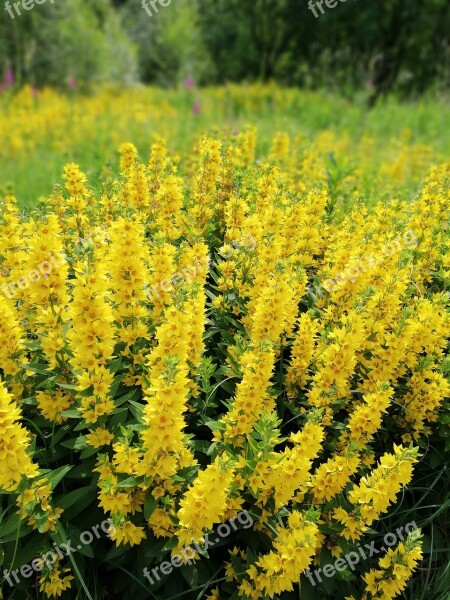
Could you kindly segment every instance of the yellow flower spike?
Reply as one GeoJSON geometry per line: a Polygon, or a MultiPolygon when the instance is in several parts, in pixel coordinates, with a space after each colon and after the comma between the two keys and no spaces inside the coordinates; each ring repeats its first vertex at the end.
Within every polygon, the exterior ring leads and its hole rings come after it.
{"type": "Polygon", "coordinates": [[[382,598],[385,600],[390,600],[400,595],[405,588],[408,580],[419,563],[422,557],[422,552],[421,548],[422,544],[420,531],[418,530],[409,535],[405,541],[400,543],[394,548],[390,548],[387,552],[385,556],[378,560],[378,564],[380,568],[376,570],[372,569],[362,577],[366,585],[364,594],[362,600],[367,600],[374,596],[382,598]]]}
{"type": "Polygon", "coordinates": [[[27,451],[31,441],[30,434],[19,422],[22,417],[21,410],[6,389],[5,384],[0,380],[0,488],[6,491],[12,491],[16,490],[22,478],[32,478],[36,476],[38,472],[38,467],[34,465],[30,456],[27,451]]]}
{"type": "Polygon", "coordinates": [[[226,501],[229,488],[233,479],[234,473],[233,469],[222,464],[221,458],[217,459],[205,469],[200,471],[193,483],[180,502],[180,508],[177,514],[181,527],[189,531],[190,538],[196,540],[200,538],[204,532],[211,529],[215,523],[219,523],[227,508],[226,501]]]}

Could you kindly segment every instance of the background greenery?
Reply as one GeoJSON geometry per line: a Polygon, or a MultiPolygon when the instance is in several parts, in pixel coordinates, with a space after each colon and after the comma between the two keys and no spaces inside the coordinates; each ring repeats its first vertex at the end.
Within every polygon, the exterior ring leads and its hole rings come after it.
{"type": "Polygon", "coordinates": [[[276,80],[286,85],[298,85],[310,88],[325,87],[339,89],[340,93],[351,94],[358,88],[369,88],[371,104],[382,95],[394,90],[403,95],[419,94],[430,88],[437,93],[448,89],[450,66],[450,6],[447,0],[378,0],[372,3],[361,0],[343,0],[316,19],[305,0],[175,0],[150,18],[144,10],[140,0],[59,0],[36,6],[13,20],[2,9],[0,19],[0,69],[5,74],[11,68],[17,83],[29,82],[38,86],[50,84],[64,87],[75,79],[79,87],[105,81],[131,84],[140,81],[172,87],[191,75],[201,84],[218,84],[230,81],[276,80]]]}

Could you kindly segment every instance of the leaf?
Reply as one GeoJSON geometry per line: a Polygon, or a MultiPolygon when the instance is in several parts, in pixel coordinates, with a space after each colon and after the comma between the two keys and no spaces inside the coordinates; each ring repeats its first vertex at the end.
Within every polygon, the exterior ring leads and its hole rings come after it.
{"type": "Polygon", "coordinates": [[[125,422],[127,416],[128,408],[124,407],[116,411],[114,411],[113,416],[109,422],[108,429],[112,430],[119,425],[125,422]]]}
{"type": "Polygon", "coordinates": [[[70,481],[70,479],[80,479],[85,480],[90,479],[97,476],[97,474],[92,472],[95,466],[95,460],[91,459],[80,464],[75,467],[68,473],[67,477],[70,481]]]}
{"type": "Polygon", "coordinates": [[[48,513],[44,512],[44,513],[38,511],[34,511],[33,516],[35,520],[38,530],[40,533],[44,533],[47,527],[49,517],[48,513]]]}
{"type": "MultiPolygon", "coordinates": [[[[38,558],[41,554],[43,544],[41,536],[33,536],[20,550],[20,566],[31,562],[34,558],[38,558]]],[[[13,566],[11,564],[10,568],[13,566]]],[[[16,566],[18,566],[16,562],[16,566]]]]}
{"type": "Polygon", "coordinates": [[[163,548],[166,541],[165,539],[161,540],[157,540],[155,539],[145,552],[145,557],[148,558],[158,557],[160,558],[162,554],[162,548],[163,548]]]}
{"type": "Polygon", "coordinates": [[[180,568],[181,573],[190,588],[195,589],[198,585],[198,572],[196,566],[194,562],[194,565],[185,565],[180,568]]]}
{"type": "Polygon", "coordinates": [[[48,375],[50,374],[45,364],[38,364],[40,363],[33,364],[29,363],[31,364],[21,364],[20,367],[27,371],[31,371],[42,375],[48,375]]]}
{"type": "Polygon", "coordinates": [[[209,449],[211,445],[211,442],[203,440],[196,440],[191,442],[191,447],[192,445],[193,449],[204,454],[207,454],[209,449]]]}
{"type": "Polygon", "coordinates": [[[0,537],[3,543],[14,540],[17,536],[17,532],[20,524],[20,533],[19,537],[22,537],[28,533],[32,529],[25,522],[21,522],[21,518],[18,514],[14,513],[7,519],[4,523],[0,524],[0,537]]]}
{"type": "Polygon", "coordinates": [[[57,383],[58,387],[65,389],[72,390],[76,390],[77,386],[78,385],[68,384],[57,383]]]}
{"type": "Polygon", "coordinates": [[[60,445],[67,448],[74,450],[80,450],[84,449],[87,445],[86,437],[84,436],[79,436],[79,437],[71,439],[61,443],[60,445]]]}
{"type": "Polygon", "coordinates": [[[117,547],[115,545],[111,548],[105,557],[105,562],[110,561],[119,557],[127,552],[129,552],[129,547],[126,545],[121,545],[117,547]]]}
{"type": "Polygon", "coordinates": [[[108,368],[111,372],[117,372],[120,368],[122,364],[122,358],[118,358],[111,363],[108,368]]]}
{"type": "Polygon", "coordinates": [[[131,401],[136,399],[141,396],[141,392],[139,389],[135,389],[117,399],[115,399],[116,408],[120,406],[126,402],[131,402],[131,401]]]}
{"type": "Polygon", "coordinates": [[[117,487],[123,488],[135,487],[139,485],[140,481],[140,480],[133,476],[127,478],[122,481],[118,482],[117,487]]]}
{"type": "MultiPolygon", "coordinates": [[[[95,557],[91,544],[82,544],[81,542],[77,544],[76,548],[79,553],[91,559],[95,557]]],[[[91,534],[94,535],[94,539],[93,542],[95,540],[95,534],[91,534]]]]}
{"type": "Polygon", "coordinates": [[[114,399],[116,395],[120,385],[126,375],[124,373],[123,375],[117,376],[115,377],[110,389],[109,394],[114,399]]]}
{"type": "Polygon", "coordinates": [[[158,505],[158,501],[155,499],[151,493],[149,493],[146,498],[144,504],[144,516],[146,520],[148,520],[158,505]]]}
{"type": "Polygon", "coordinates": [[[80,412],[76,409],[68,409],[70,410],[63,411],[61,412],[61,416],[68,418],[75,418],[79,419],[82,417],[81,416],[80,412]]]}
{"type": "Polygon", "coordinates": [[[62,509],[66,510],[74,504],[78,503],[84,499],[89,499],[89,503],[96,498],[96,494],[97,488],[94,486],[85,486],[62,496],[58,499],[55,502],[57,506],[62,508],[62,509]]]}
{"type": "Polygon", "coordinates": [[[85,460],[83,459],[88,458],[98,452],[98,449],[90,447],[87,447],[80,455],[80,460],[85,460]]]}
{"type": "Polygon", "coordinates": [[[135,418],[139,421],[142,421],[142,414],[144,406],[143,404],[140,404],[134,401],[130,401],[129,403],[130,405],[130,409],[135,418]]]}
{"type": "Polygon", "coordinates": [[[223,430],[225,429],[225,425],[224,424],[219,422],[220,421],[209,420],[207,421],[204,422],[204,423],[207,427],[213,431],[218,430],[223,430]]]}
{"type": "Polygon", "coordinates": [[[46,477],[50,483],[53,490],[57,485],[64,477],[64,476],[74,467],[70,465],[66,465],[57,469],[46,474],[46,477]]]}
{"type": "Polygon", "coordinates": [[[163,552],[161,553],[165,553],[171,550],[177,546],[179,542],[178,543],[178,538],[175,536],[174,536],[166,542],[161,551],[163,552]]]}

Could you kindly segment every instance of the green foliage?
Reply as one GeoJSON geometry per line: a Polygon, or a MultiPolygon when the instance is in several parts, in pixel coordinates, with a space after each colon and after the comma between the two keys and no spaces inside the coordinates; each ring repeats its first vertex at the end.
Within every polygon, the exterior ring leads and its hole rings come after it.
{"type": "Polygon", "coordinates": [[[12,20],[4,12],[0,17],[0,71],[12,66],[18,81],[65,86],[70,76],[86,83],[101,81],[133,82],[138,76],[144,82],[171,86],[192,75],[197,82],[207,84],[234,81],[276,80],[285,84],[313,88],[325,86],[351,95],[356,88],[367,87],[372,90],[371,103],[393,90],[405,95],[422,93],[429,88],[440,91],[447,89],[450,81],[450,52],[446,35],[450,28],[450,13],[447,0],[385,0],[381,2],[338,0],[334,8],[323,7],[323,15],[312,0],[317,19],[305,0],[174,0],[168,5],[154,10],[147,4],[152,14],[148,15],[139,0],[65,0],[37,6],[12,20]]]}
{"type": "Polygon", "coordinates": [[[237,0],[197,0],[200,7],[202,34],[216,66],[217,82],[244,78],[269,80],[276,79],[285,83],[317,88],[324,85],[349,90],[366,85],[373,86],[373,99],[394,89],[404,93],[421,92],[432,84],[447,88],[449,81],[449,51],[446,34],[450,28],[450,13],[447,0],[430,0],[420,1],[386,0],[382,2],[365,2],[361,0],[340,2],[332,9],[323,5],[324,15],[316,7],[317,17],[308,9],[308,1],[288,0],[256,0],[252,2],[237,0]]]}
{"type": "Polygon", "coordinates": [[[122,82],[135,80],[137,75],[134,46],[123,32],[119,17],[111,7],[108,0],[98,0],[94,2],[83,0],[66,0],[63,2],[45,3],[17,16],[12,20],[3,16],[0,25],[0,37],[4,40],[0,49],[0,61],[11,65],[18,84],[26,81],[38,86],[49,85],[57,87],[65,87],[71,80],[82,86],[108,81],[122,82]]]}
{"type": "Polygon", "coordinates": [[[194,74],[197,81],[208,81],[213,67],[201,36],[198,25],[198,18],[195,4],[189,0],[179,0],[166,7],[161,7],[158,13],[150,17],[141,7],[136,7],[135,2],[129,2],[122,10],[122,15],[125,28],[131,38],[137,42],[139,50],[139,64],[141,76],[144,81],[166,86],[173,85],[194,74]]]}

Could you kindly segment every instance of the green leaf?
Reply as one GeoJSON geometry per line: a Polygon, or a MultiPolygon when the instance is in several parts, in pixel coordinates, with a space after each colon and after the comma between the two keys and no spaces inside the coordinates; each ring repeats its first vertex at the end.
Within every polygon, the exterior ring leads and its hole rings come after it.
{"type": "Polygon", "coordinates": [[[155,499],[151,493],[149,493],[146,498],[144,504],[144,516],[146,520],[148,520],[158,505],[158,501],[155,499]]]}
{"type": "Polygon", "coordinates": [[[122,381],[125,377],[125,374],[122,375],[118,376],[117,375],[114,379],[109,392],[109,395],[113,398],[116,396],[117,392],[122,381]]]}
{"type": "Polygon", "coordinates": [[[76,409],[68,409],[70,410],[63,411],[61,412],[61,416],[68,418],[75,418],[79,419],[82,417],[81,416],[80,412],[76,409]]]}
{"type": "Polygon", "coordinates": [[[62,509],[66,510],[74,504],[80,502],[84,499],[90,502],[95,499],[96,495],[97,488],[94,486],[85,486],[62,496],[55,501],[56,505],[62,509]]]}
{"type": "Polygon", "coordinates": [[[126,402],[130,402],[140,397],[142,392],[138,389],[133,389],[128,393],[114,400],[117,408],[126,402]]]}
{"type": "Polygon", "coordinates": [[[97,477],[97,473],[92,473],[95,466],[95,459],[90,459],[81,464],[80,464],[75,467],[68,473],[67,478],[70,479],[78,479],[85,480],[90,479],[93,477],[97,477]]]}
{"type": "Polygon", "coordinates": [[[84,436],[79,436],[79,437],[71,439],[61,443],[60,445],[67,448],[74,450],[80,450],[84,449],[87,445],[86,437],[84,436]]]}
{"type": "Polygon", "coordinates": [[[44,512],[34,511],[33,515],[39,532],[43,534],[47,526],[49,516],[47,512],[44,512]]]}
{"type": "Polygon", "coordinates": [[[120,368],[122,364],[122,358],[118,358],[111,363],[108,368],[112,373],[117,372],[120,368]]]}
{"type": "Polygon", "coordinates": [[[85,460],[83,459],[88,458],[98,452],[98,449],[88,446],[80,455],[80,460],[85,460]]]}
{"type": "Polygon", "coordinates": [[[65,389],[72,390],[76,390],[77,386],[78,385],[68,384],[57,383],[58,387],[65,389]]]}
{"type": "Polygon", "coordinates": [[[64,477],[64,476],[74,467],[70,465],[66,465],[57,469],[46,474],[46,477],[50,483],[53,490],[57,485],[64,477]]]}
{"type": "Polygon", "coordinates": [[[31,364],[24,364],[19,366],[25,370],[34,372],[43,375],[49,375],[49,373],[48,369],[45,364],[41,364],[37,363],[33,364],[29,363],[31,364]]]}
{"type": "Polygon", "coordinates": [[[108,430],[112,430],[116,427],[122,423],[124,423],[126,419],[128,408],[124,407],[120,409],[116,411],[115,410],[113,416],[111,419],[108,424],[108,430]]]}
{"type": "Polygon", "coordinates": [[[223,430],[225,429],[225,425],[224,424],[219,422],[220,421],[209,420],[207,421],[204,422],[204,423],[207,427],[213,431],[218,430],[223,430]]]}
{"type": "Polygon", "coordinates": [[[32,529],[24,522],[21,523],[21,519],[18,514],[14,513],[4,522],[0,526],[0,537],[3,542],[14,540],[17,536],[17,532],[19,528],[19,523],[21,529],[19,537],[22,537],[32,529]]]}
{"type": "Polygon", "coordinates": [[[131,476],[118,483],[117,487],[123,488],[122,487],[128,488],[129,487],[135,487],[140,484],[140,480],[133,476],[131,476]]]}
{"type": "Polygon", "coordinates": [[[178,545],[178,539],[175,537],[173,537],[167,541],[163,547],[162,550],[163,553],[170,551],[178,545]]]}
{"type": "Polygon", "coordinates": [[[191,442],[191,447],[192,445],[193,449],[204,454],[207,454],[209,449],[211,445],[211,442],[203,440],[196,440],[191,442]]]}

